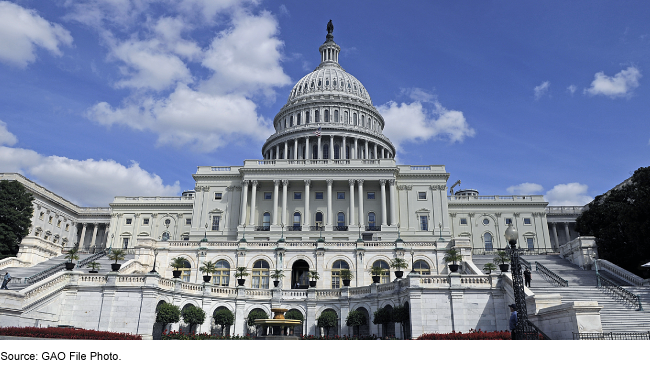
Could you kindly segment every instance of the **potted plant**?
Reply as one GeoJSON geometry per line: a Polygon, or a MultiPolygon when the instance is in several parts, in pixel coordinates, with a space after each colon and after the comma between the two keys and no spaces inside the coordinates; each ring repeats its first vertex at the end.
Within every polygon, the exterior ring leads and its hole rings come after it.
{"type": "Polygon", "coordinates": [[[69,260],[68,262],[65,262],[65,266],[66,270],[70,271],[71,270],[75,267],[75,263],[71,262],[74,260],[78,260],[79,258],[78,252],[78,248],[71,248],[70,250],[66,252],[65,257],[65,258],[69,260]]]}
{"type": "Polygon", "coordinates": [[[125,254],[124,250],[120,249],[111,249],[111,250],[108,255],[109,260],[114,260],[115,262],[111,264],[111,267],[112,271],[119,271],[121,264],[118,264],[117,262],[125,259],[125,254]]]}
{"type": "Polygon", "coordinates": [[[404,259],[400,258],[396,258],[392,260],[391,261],[390,266],[395,269],[396,269],[395,274],[396,278],[402,278],[403,274],[402,268],[403,269],[409,268],[407,263],[404,259]]]}
{"type": "Polygon", "coordinates": [[[309,282],[310,287],[316,287],[317,281],[320,277],[318,272],[315,270],[313,270],[309,272],[309,276],[311,280],[309,282]]]}
{"type": "Polygon", "coordinates": [[[180,269],[184,268],[185,266],[186,259],[185,259],[181,257],[175,257],[169,265],[176,270],[172,270],[173,278],[180,278],[182,272],[180,269]]]}
{"type": "Polygon", "coordinates": [[[486,263],[483,267],[483,269],[485,272],[486,270],[488,275],[491,274],[492,271],[497,269],[497,267],[492,263],[486,263]]]}
{"type": "Polygon", "coordinates": [[[373,266],[370,270],[370,271],[372,277],[373,283],[379,283],[380,281],[381,275],[383,275],[385,270],[378,266],[373,266]]]}
{"type": "Polygon", "coordinates": [[[443,261],[448,264],[449,269],[452,273],[458,271],[459,267],[458,263],[462,262],[462,255],[458,249],[454,248],[449,248],[446,252],[443,258],[443,261]]]}
{"type": "Polygon", "coordinates": [[[98,273],[98,270],[101,266],[101,264],[94,261],[86,265],[86,266],[90,268],[89,273],[98,273]]]}
{"type": "Polygon", "coordinates": [[[343,282],[343,285],[346,286],[350,286],[350,282],[353,277],[352,271],[348,269],[343,269],[341,270],[340,271],[340,276],[343,282]]]}
{"type": "Polygon", "coordinates": [[[236,271],[235,275],[238,279],[237,280],[239,286],[243,286],[245,282],[245,277],[249,275],[249,274],[247,271],[246,267],[237,267],[237,271],[236,271]]]}
{"type": "Polygon", "coordinates": [[[510,260],[508,253],[504,250],[500,250],[496,252],[496,256],[494,257],[493,262],[498,265],[502,273],[503,272],[507,272],[509,268],[509,264],[506,263],[511,261],[510,260]]]}
{"type": "Polygon", "coordinates": [[[211,274],[213,274],[216,270],[216,264],[211,261],[207,261],[203,263],[204,264],[200,267],[200,271],[204,274],[203,279],[205,283],[206,283],[210,282],[211,278],[211,274]]]}
{"type": "Polygon", "coordinates": [[[274,287],[278,287],[281,278],[282,278],[285,276],[282,270],[277,269],[269,276],[274,279],[273,284],[274,282],[274,287]]]}

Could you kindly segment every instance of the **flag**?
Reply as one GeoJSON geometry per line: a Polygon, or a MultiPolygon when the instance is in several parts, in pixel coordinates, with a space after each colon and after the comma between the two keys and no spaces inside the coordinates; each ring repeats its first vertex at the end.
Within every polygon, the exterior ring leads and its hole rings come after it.
{"type": "Polygon", "coordinates": [[[321,136],[321,127],[317,127],[319,128],[313,133],[317,134],[315,135],[319,137],[321,136]]]}

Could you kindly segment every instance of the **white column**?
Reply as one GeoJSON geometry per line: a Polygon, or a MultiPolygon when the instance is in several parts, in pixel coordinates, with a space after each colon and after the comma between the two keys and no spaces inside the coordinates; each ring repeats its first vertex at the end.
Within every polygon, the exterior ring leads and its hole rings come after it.
{"type": "MultiPolygon", "coordinates": [[[[95,247],[96,243],[97,234],[98,230],[98,224],[94,222],[93,227],[94,225],[93,234],[90,247],[93,248],[95,247]]],[[[134,222],[134,225],[138,223],[134,222]]]]}
{"type": "MultiPolygon", "coordinates": [[[[555,222],[552,223],[552,234],[555,241],[555,247],[556,249],[559,248],[559,243],[556,224],[555,222]]],[[[84,224],[84,228],[85,230],[85,226],[84,224]]]]}
{"type": "Polygon", "coordinates": [[[382,158],[386,158],[386,149],[382,147],[382,158]]]}
{"type": "Polygon", "coordinates": [[[368,140],[365,140],[365,158],[368,159],[369,159],[369,151],[368,140]]]}
{"type": "Polygon", "coordinates": [[[310,184],[311,180],[307,179],[303,181],[305,185],[304,197],[305,207],[305,211],[303,219],[303,222],[305,226],[309,226],[310,222],[310,184]]]}
{"type": "Polygon", "coordinates": [[[298,152],[298,141],[297,137],[294,141],[294,159],[297,160],[298,160],[299,155],[298,152]]]}
{"type": "Polygon", "coordinates": [[[80,238],[78,243],[80,244],[78,246],[80,249],[83,248],[87,224],[88,223],[82,223],[82,230],[80,238]]]}
{"type": "Polygon", "coordinates": [[[385,188],[386,182],[385,178],[380,180],[381,200],[382,218],[381,223],[383,226],[387,225],[387,220],[386,199],[386,195],[385,188]]]}
{"type": "Polygon", "coordinates": [[[273,210],[272,208],[273,216],[273,225],[278,225],[278,218],[277,220],[278,214],[278,200],[279,188],[280,180],[275,179],[277,180],[273,180],[274,184],[273,203],[273,210]]]}
{"type": "Polygon", "coordinates": [[[347,158],[346,153],[346,138],[344,135],[342,138],[342,148],[341,159],[345,159],[347,158]]]}
{"type": "Polygon", "coordinates": [[[252,184],[251,202],[250,219],[250,226],[254,227],[256,222],[256,197],[258,181],[253,179],[252,184]]]}
{"type": "Polygon", "coordinates": [[[277,159],[275,160],[279,159],[279,144],[276,144],[275,148],[276,147],[275,159],[277,159]]]}
{"type": "Polygon", "coordinates": [[[359,197],[358,198],[359,202],[358,206],[359,214],[359,225],[364,225],[365,223],[364,208],[363,200],[364,202],[364,196],[363,185],[364,181],[363,179],[359,179],[358,181],[357,179],[359,197]]]}
{"type": "Polygon", "coordinates": [[[334,135],[330,136],[330,148],[329,158],[330,160],[334,159],[334,135]]]}
{"type": "Polygon", "coordinates": [[[285,141],[284,144],[284,156],[283,154],[284,159],[289,159],[288,152],[288,141],[285,141]]]}
{"type": "Polygon", "coordinates": [[[327,194],[328,198],[327,205],[327,220],[326,225],[333,225],[333,221],[332,200],[332,190],[333,180],[331,179],[327,179],[327,194]]]}
{"type": "Polygon", "coordinates": [[[309,140],[309,136],[305,137],[305,159],[311,159],[311,150],[309,140]]]}
{"type": "Polygon", "coordinates": [[[397,193],[395,183],[396,185],[396,181],[394,179],[390,179],[392,180],[389,180],[390,192],[390,202],[391,206],[390,209],[390,225],[394,227],[397,223],[397,199],[396,195],[397,193]]]}
{"type": "Polygon", "coordinates": [[[240,221],[240,225],[242,225],[246,224],[247,213],[248,195],[248,187],[249,181],[247,180],[243,180],[242,199],[241,214],[240,221]]]}
{"type": "Polygon", "coordinates": [[[289,181],[287,180],[282,180],[283,187],[283,191],[282,212],[282,222],[286,227],[287,223],[286,221],[287,217],[287,201],[288,187],[289,181]]]}
{"type": "Polygon", "coordinates": [[[357,159],[358,157],[358,150],[357,152],[358,144],[358,140],[355,136],[354,141],[354,154],[352,158],[357,159]]]}
{"type": "Polygon", "coordinates": [[[379,158],[377,152],[378,152],[377,148],[377,144],[375,142],[374,147],[373,155],[374,159],[378,159],[379,158]]]}
{"type": "Polygon", "coordinates": [[[566,241],[567,243],[571,240],[570,236],[569,223],[564,223],[565,233],[566,237],[566,241]]]}
{"type": "Polygon", "coordinates": [[[317,147],[318,148],[317,155],[317,159],[322,159],[322,155],[321,140],[322,137],[320,136],[318,136],[317,147]]]}
{"type": "Polygon", "coordinates": [[[355,225],[355,219],[354,198],[354,185],[355,181],[353,179],[349,179],[349,183],[350,195],[349,200],[350,198],[350,204],[349,221],[349,225],[351,226],[355,225]]]}

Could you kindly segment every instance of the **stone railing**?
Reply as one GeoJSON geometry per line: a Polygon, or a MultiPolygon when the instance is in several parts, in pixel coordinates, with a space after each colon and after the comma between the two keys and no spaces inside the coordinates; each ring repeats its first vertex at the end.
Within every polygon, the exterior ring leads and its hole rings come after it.
{"type": "Polygon", "coordinates": [[[160,286],[166,288],[173,289],[175,285],[174,281],[170,279],[160,278],[159,277],[158,284],[160,286]]]}
{"type": "Polygon", "coordinates": [[[253,297],[271,297],[272,295],[271,291],[270,290],[256,289],[245,289],[245,295],[253,297]]]}
{"type": "Polygon", "coordinates": [[[236,242],[208,242],[206,243],[201,243],[204,245],[210,247],[238,247],[240,243],[236,242]]]}
{"type": "Polygon", "coordinates": [[[286,242],[285,245],[285,247],[315,247],[318,245],[314,242],[286,242]]]}
{"type": "Polygon", "coordinates": [[[137,275],[118,275],[116,279],[116,285],[125,286],[142,286],[145,282],[145,276],[135,274],[137,275]]]}
{"type": "Polygon", "coordinates": [[[393,281],[392,283],[382,284],[381,284],[377,286],[377,290],[379,293],[389,291],[394,291],[395,289],[395,284],[393,281]]]}
{"type": "Polygon", "coordinates": [[[572,215],[576,215],[581,214],[584,209],[584,206],[547,206],[545,209],[547,214],[557,214],[572,215]]]}
{"type": "Polygon", "coordinates": [[[283,290],[282,293],[283,297],[294,298],[303,298],[307,297],[307,291],[305,290],[283,290]]]}
{"type": "Polygon", "coordinates": [[[70,283],[71,273],[69,272],[62,272],[54,275],[47,280],[45,280],[21,290],[21,293],[24,293],[24,300],[23,306],[26,307],[56,292],[61,290],[70,283]]]}
{"type": "Polygon", "coordinates": [[[167,241],[168,245],[171,247],[191,247],[198,246],[200,242],[196,241],[167,241]]]}
{"type": "Polygon", "coordinates": [[[140,202],[155,201],[163,201],[167,202],[172,201],[189,201],[194,200],[194,197],[189,196],[173,197],[136,197],[116,196],[114,199],[114,203],[132,202],[136,201],[140,202]]]}
{"type": "Polygon", "coordinates": [[[144,265],[139,261],[137,261],[134,259],[128,261],[120,268],[119,273],[122,274],[143,273],[145,273],[148,268],[148,267],[144,265]]]}
{"type": "Polygon", "coordinates": [[[600,259],[596,259],[599,270],[608,272],[609,274],[629,283],[636,286],[646,286],[650,285],[650,279],[644,279],[614,264],[606,260],[600,259]]]}
{"type": "Polygon", "coordinates": [[[79,276],[79,285],[90,285],[105,284],[107,281],[107,276],[102,274],[103,275],[95,274],[84,274],[79,276]]]}
{"type": "Polygon", "coordinates": [[[0,260],[0,269],[2,269],[10,267],[27,267],[31,266],[30,263],[26,262],[20,260],[15,257],[9,257],[4,259],[0,260]]]}
{"type": "Polygon", "coordinates": [[[253,241],[251,242],[247,242],[246,245],[248,247],[265,247],[274,248],[278,246],[278,243],[276,242],[257,242],[253,241]]]}
{"type": "Polygon", "coordinates": [[[435,247],[437,246],[436,242],[404,242],[404,247],[435,247]]]}
{"type": "Polygon", "coordinates": [[[597,254],[597,247],[595,241],[595,237],[589,236],[581,236],[564,244],[559,247],[559,252],[561,257],[566,259],[572,263],[577,265],[585,269],[590,269],[593,263],[593,259],[597,254]]]}
{"type": "Polygon", "coordinates": [[[180,286],[181,290],[185,291],[194,292],[202,292],[203,290],[203,286],[200,284],[196,284],[184,282],[181,282],[180,286]]]}
{"type": "Polygon", "coordinates": [[[341,296],[341,292],[340,289],[332,289],[330,290],[316,290],[316,298],[337,298],[341,296]]]}
{"type": "Polygon", "coordinates": [[[357,296],[366,295],[371,293],[371,291],[370,287],[357,287],[355,288],[350,288],[349,291],[350,296],[357,296]]]}
{"type": "Polygon", "coordinates": [[[465,286],[472,287],[491,287],[491,281],[489,276],[481,275],[463,275],[460,279],[461,284],[465,286]]]}
{"type": "Polygon", "coordinates": [[[482,201],[523,201],[540,202],[544,202],[544,199],[542,195],[520,196],[465,196],[457,196],[448,196],[448,201],[458,201],[456,202],[469,201],[475,202],[482,201]]]}
{"type": "Polygon", "coordinates": [[[324,245],[326,247],[356,247],[358,243],[354,242],[345,241],[341,241],[339,242],[325,242],[324,245]]]}
{"type": "Polygon", "coordinates": [[[450,283],[449,281],[449,277],[445,276],[423,276],[419,278],[419,285],[426,288],[429,287],[448,287],[450,283]]]}
{"type": "Polygon", "coordinates": [[[212,295],[221,296],[230,296],[235,295],[237,294],[237,290],[236,288],[222,287],[213,287],[209,290],[212,295]]]}
{"type": "Polygon", "coordinates": [[[363,247],[386,247],[395,246],[395,242],[389,242],[391,241],[386,242],[378,241],[374,241],[372,242],[365,242],[363,243],[363,247]]]}

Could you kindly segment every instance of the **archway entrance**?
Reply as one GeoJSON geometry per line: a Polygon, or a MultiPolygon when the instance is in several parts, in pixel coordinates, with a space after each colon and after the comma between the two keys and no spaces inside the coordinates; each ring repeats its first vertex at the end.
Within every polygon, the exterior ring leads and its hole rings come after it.
{"type": "Polygon", "coordinates": [[[307,289],[309,285],[309,265],[306,261],[302,260],[298,260],[292,265],[291,284],[291,288],[298,289],[307,289]]]}

